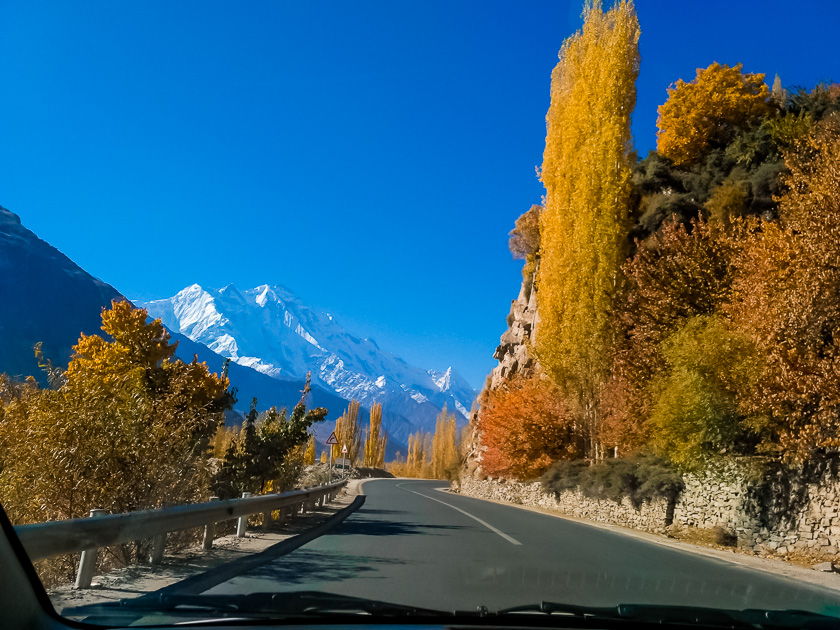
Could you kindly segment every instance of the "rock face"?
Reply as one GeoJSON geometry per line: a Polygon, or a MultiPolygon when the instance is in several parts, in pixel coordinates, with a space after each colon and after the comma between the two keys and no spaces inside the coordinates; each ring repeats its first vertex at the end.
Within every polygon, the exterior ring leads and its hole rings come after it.
{"type": "Polygon", "coordinates": [[[470,441],[463,474],[480,479],[484,477],[481,465],[484,449],[481,443],[478,422],[481,410],[480,405],[484,392],[498,389],[509,379],[515,376],[530,376],[540,367],[532,351],[536,330],[540,320],[537,308],[536,276],[539,262],[530,278],[523,279],[518,298],[512,301],[510,312],[507,319],[508,328],[502,335],[493,357],[498,360],[498,365],[492,370],[478,399],[479,405],[474,408],[470,416],[470,441]]]}
{"type": "Polygon", "coordinates": [[[500,363],[491,371],[489,389],[498,389],[508,379],[515,375],[527,376],[533,373],[537,366],[536,360],[531,354],[529,347],[533,344],[536,330],[539,320],[537,305],[535,283],[536,271],[530,280],[523,281],[518,298],[512,301],[510,312],[508,317],[509,327],[500,338],[500,343],[495,352],[494,356],[500,363]]]}

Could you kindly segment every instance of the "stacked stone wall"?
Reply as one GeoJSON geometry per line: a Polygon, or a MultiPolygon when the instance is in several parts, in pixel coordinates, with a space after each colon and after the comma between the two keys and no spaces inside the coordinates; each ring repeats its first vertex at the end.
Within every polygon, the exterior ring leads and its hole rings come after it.
{"type": "Polygon", "coordinates": [[[700,474],[684,476],[685,489],[674,503],[661,499],[635,506],[627,499],[621,502],[588,497],[579,491],[567,491],[557,494],[544,492],[539,482],[526,483],[496,479],[462,478],[459,492],[471,496],[554,510],[566,515],[658,533],[665,533],[672,527],[722,528],[737,538],[739,547],[774,554],[784,554],[800,551],[825,555],[840,555],[840,479],[835,466],[825,466],[757,478],[748,464],[731,462],[700,474]]]}
{"type": "Polygon", "coordinates": [[[606,500],[586,497],[579,491],[567,491],[559,493],[556,497],[543,491],[539,482],[526,483],[496,480],[478,480],[473,478],[461,479],[460,492],[470,496],[553,510],[572,516],[654,532],[664,532],[668,518],[668,506],[665,500],[652,501],[635,508],[629,500],[625,499],[622,503],[606,500]]]}

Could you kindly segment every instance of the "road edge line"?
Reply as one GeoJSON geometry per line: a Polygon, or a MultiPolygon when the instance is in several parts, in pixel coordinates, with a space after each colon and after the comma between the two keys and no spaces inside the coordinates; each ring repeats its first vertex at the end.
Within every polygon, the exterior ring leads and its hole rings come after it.
{"type": "MultiPolygon", "coordinates": [[[[478,522],[492,532],[498,535],[512,544],[516,546],[522,546],[522,543],[509,535],[476,516],[473,515],[453,505],[437,499],[406,488],[402,489],[417,495],[437,502],[447,506],[461,513],[478,522]]],[[[401,487],[404,485],[398,483],[396,487],[401,487]]]]}

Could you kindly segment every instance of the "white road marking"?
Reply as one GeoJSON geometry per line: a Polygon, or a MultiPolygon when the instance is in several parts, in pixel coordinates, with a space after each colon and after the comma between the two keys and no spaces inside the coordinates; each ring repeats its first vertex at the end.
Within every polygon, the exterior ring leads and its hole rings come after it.
{"type": "Polygon", "coordinates": [[[514,545],[522,545],[522,543],[483,520],[451,504],[415,491],[403,487],[405,484],[397,484],[397,487],[400,487],[407,491],[417,495],[437,502],[447,506],[457,511],[478,522],[490,530],[514,545]]]}

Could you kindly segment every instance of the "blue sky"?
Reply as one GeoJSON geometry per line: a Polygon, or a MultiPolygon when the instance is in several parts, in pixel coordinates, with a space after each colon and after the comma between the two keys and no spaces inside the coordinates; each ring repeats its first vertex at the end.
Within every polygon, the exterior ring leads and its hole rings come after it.
{"type": "MultiPolygon", "coordinates": [[[[212,287],[284,284],[309,303],[332,313],[352,332],[368,337],[423,368],[454,366],[477,388],[495,363],[492,356],[519,285],[521,263],[511,260],[505,241],[516,217],[542,198],[534,167],[541,163],[551,71],[563,40],[580,26],[581,1],[422,0],[166,2],[4,0],[0,5],[0,204],[20,215],[24,224],[92,273],[135,299],[166,297],[195,282],[212,287]]],[[[668,85],[712,63],[743,63],[746,71],[779,74],[787,87],[840,79],[838,41],[840,2],[682,2],[638,0],[642,62],[633,128],[640,156],[655,146],[656,107],[664,101],[668,85]]]]}

